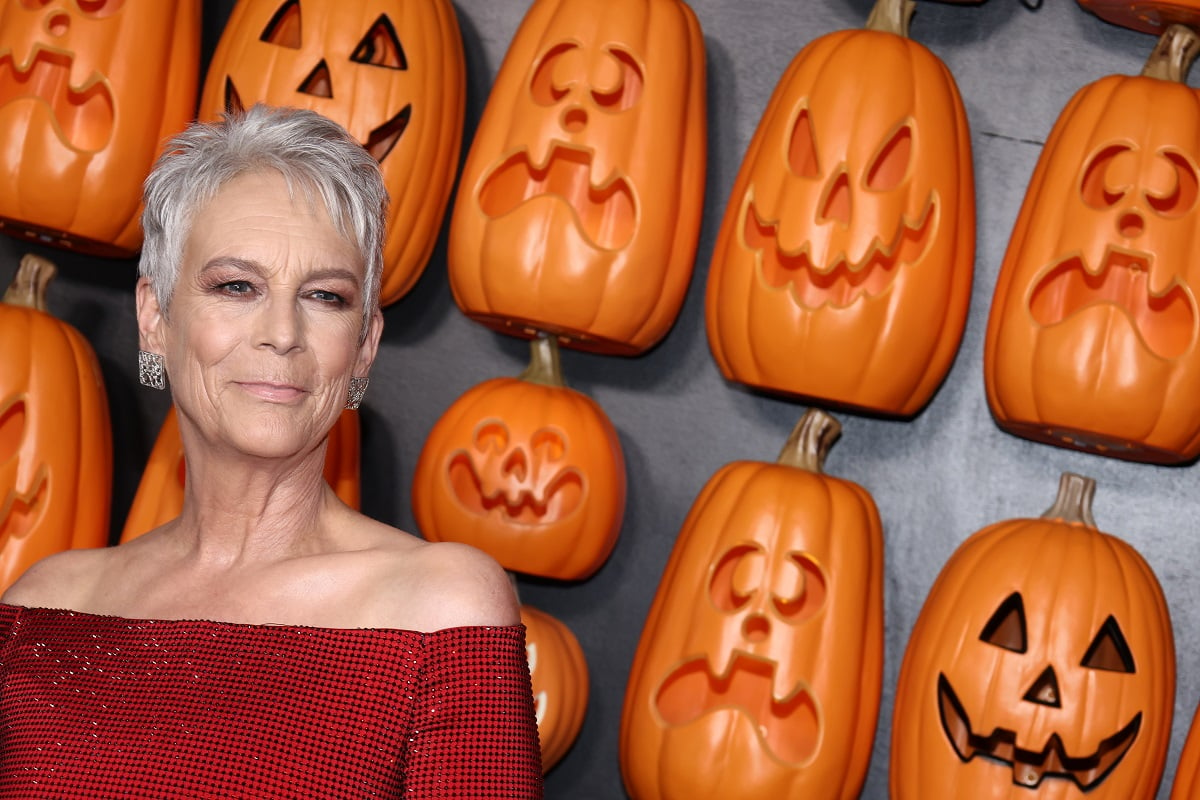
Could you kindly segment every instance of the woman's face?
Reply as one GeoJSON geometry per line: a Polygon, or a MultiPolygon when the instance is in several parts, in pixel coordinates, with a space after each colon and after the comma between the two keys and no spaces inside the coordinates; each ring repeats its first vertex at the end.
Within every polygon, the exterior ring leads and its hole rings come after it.
{"type": "Polygon", "coordinates": [[[292,200],[283,177],[273,171],[243,175],[230,182],[194,217],[167,317],[163,315],[145,278],[138,285],[138,313],[144,348],[164,354],[169,382],[181,414],[209,445],[260,457],[285,457],[313,449],[330,429],[344,406],[349,377],[366,375],[376,350],[383,317],[378,312],[372,317],[365,339],[360,344],[364,267],[356,247],[337,232],[319,201],[311,209],[302,193],[292,200]]]}

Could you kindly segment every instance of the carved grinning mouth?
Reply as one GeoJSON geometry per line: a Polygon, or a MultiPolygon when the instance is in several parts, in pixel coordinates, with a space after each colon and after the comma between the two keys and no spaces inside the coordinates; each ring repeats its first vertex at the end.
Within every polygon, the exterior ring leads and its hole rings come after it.
{"type": "MultiPolygon", "coordinates": [[[[448,472],[448,478],[456,498],[461,505],[477,515],[484,516],[494,511],[500,514],[508,521],[520,524],[533,525],[564,519],[578,508],[583,498],[583,476],[574,468],[565,468],[557,472],[540,486],[525,486],[515,489],[500,487],[490,491],[486,490],[472,458],[466,451],[459,451],[451,457],[448,472]]],[[[519,464],[513,462],[518,454],[510,454],[501,469],[508,476],[507,483],[521,485],[526,468],[522,458],[519,464]]]]}
{"type": "Polygon", "coordinates": [[[19,69],[11,52],[0,54],[0,108],[19,101],[30,101],[45,104],[56,121],[56,134],[66,146],[81,152],[100,152],[111,139],[115,119],[113,98],[102,76],[94,74],[82,85],[74,86],[69,83],[73,62],[72,56],[37,47],[27,69],[19,69]]]}
{"type": "Polygon", "coordinates": [[[637,211],[633,190],[625,179],[615,176],[601,183],[592,183],[592,151],[554,142],[543,164],[534,164],[526,150],[514,153],[494,168],[485,178],[479,193],[479,201],[483,214],[495,219],[535,199],[550,196],[566,204],[573,212],[576,220],[585,235],[596,247],[616,250],[627,246],[636,231],[637,211]]]}
{"type": "Polygon", "coordinates": [[[735,650],[723,671],[717,673],[703,656],[685,661],[667,676],[656,693],[654,700],[657,711],[668,726],[678,727],[687,725],[710,713],[722,710],[738,711],[748,717],[767,750],[780,761],[796,766],[808,763],[817,751],[822,726],[820,710],[814,697],[801,685],[786,687],[786,694],[779,691],[775,662],[735,650]]]}
{"type": "Polygon", "coordinates": [[[973,732],[968,716],[944,674],[938,674],[938,704],[943,729],[959,758],[966,763],[977,755],[1011,766],[1013,784],[1035,789],[1045,778],[1070,779],[1085,793],[1097,786],[1119,763],[1132,745],[1140,729],[1142,715],[1139,711],[1128,724],[1115,734],[1103,740],[1091,755],[1073,757],[1067,754],[1059,734],[1052,734],[1039,751],[1029,750],[1016,746],[1016,732],[1003,728],[996,728],[987,736],[973,732]]]}

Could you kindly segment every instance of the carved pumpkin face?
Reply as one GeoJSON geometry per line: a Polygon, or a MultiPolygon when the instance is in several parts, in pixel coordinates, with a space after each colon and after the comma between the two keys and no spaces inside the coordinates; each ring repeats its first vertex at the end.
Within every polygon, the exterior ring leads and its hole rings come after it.
{"type": "Polygon", "coordinates": [[[543,773],[547,772],[560,761],[577,738],[585,717],[589,694],[588,671],[585,656],[575,636],[564,623],[547,613],[529,605],[522,605],[520,610],[521,620],[526,627],[526,643],[542,757],[543,773]]]}
{"type": "Polygon", "coordinates": [[[1200,93],[1178,82],[1146,77],[1109,76],[1080,90],[1060,115],[1035,169],[1000,272],[992,304],[985,349],[985,380],[992,412],[1003,429],[1031,439],[1135,460],[1170,463],[1188,460],[1200,453],[1200,407],[1193,401],[1200,388],[1200,314],[1196,294],[1200,280],[1200,130],[1200,93]]]}
{"type": "Polygon", "coordinates": [[[680,0],[622,0],[608,5],[602,18],[584,0],[535,0],[516,34],[496,78],[467,160],[451,225],[449,260],[451,286],[457,303],[468,316],[499,330],[520,335],[551,331],[569,346],[620,354],[638,353],[659,340],[674,321],[690,279],[702,208],[706,148],[703,40],[693,12],[680,0]]]}
{"type": "Polygon", "coordinates": [[[924,405],[947,372],[962,333],[970,293],[974,243],[973,173],[965,112],[952,77],[938,59],[920,44],[890,32],[864,30],[834,32],[815,40],[798,53],[779,82],[746,153],[723,219],[708,277],[706,316],[710,345],[724,376],[753,386],[888,414],[910,415],[924,405]],[[872,64],[870,78],[862,76],[862,64],[872,64]]]}
{"type": "Polygon", "coordinates": [[[0,140],[21,143],[0,153],[0,229],[12,235],[103,256],[129,257],[141,247],[139,220],[142,185],[164,139],[184,128],[193,116],[199,72],[200,0],[11,0],[0,6],[0,140]]]}
{"type": "Polygon", "coordinates": [[[228,108],[244,108],[256,103],[312,109],[336,121],[358,139],[378,160],[391,198],[381,302],[387,306],[408,292],[423,270],[438,236],[460,152],[465,98],[465,69],[461,38],[452,4],[444,0],[239,0],[227,23],[207,73],[199,110],[202,118],[214,119],[228,108]]]}
{"type": "Polygon", "coordinates": [[[27,427],[25,395],[17,395],[6,398],[7,407],[0,410],[0,488],[4,493],[0,498],[0,542],[24,539],[40,522],[46,508],[48,476],[47,464],[32,454],[22,458],[27,427]]]}

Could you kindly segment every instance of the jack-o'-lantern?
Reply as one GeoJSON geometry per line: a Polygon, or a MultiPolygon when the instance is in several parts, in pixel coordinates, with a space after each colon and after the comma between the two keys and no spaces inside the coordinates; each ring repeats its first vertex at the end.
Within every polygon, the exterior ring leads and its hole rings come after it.
{"type": "Polygon", "coordinates": [[[1174,639],[1165,598],[1151,568],[1130,544],[1097,529],[1091,514],[1094,480],[1064,472],[1056,502],[1042,517],[1004,520],[978,531],[959,546],[938,576],[913,627],[901,667],[891,727],[890,796],[896,800],[949,800],[968,796],[975,800],[1074,800],[1153,800],[1161,777],[1171,728],[1175,678],[1174,639]]]}
{"type": "Polygon", "coordinates": [[[1159,35],[1172,24],[1183,24],[1200,29],[1200,0],[1078,0],[1080,6],[1109,22],[1138,31],[1159,35]]]}
{"type": "Polygon", "coordinates": [[[0,172],[0,229],[13,236],[106,257],[130,257],[141,247],[140,217],[142,185],[165,139],[184,128],[194,115],[200,64],[200,0],[10,0],[0,5],[0,172]]]}
{"type": "Polygon", "coordinates": [[[551,615],[532,606],[522,605],[520,610],[521,620],[526,627],[526,649],[530,669],[542,758],[543,773],[547,772],[561,760],[577,738],[585,718],[589,694],[589,679],[586,659],[577,639],[565,624],[551,615]]]}
{"type": "Polygon", "coordinates": [[[681,0],[534,0],[512,41],[494,83],[468,155],[451,220],[448,260],[451,289],[459,308],[470,317],[499,331],[521,336],[552,332],[568,347],[632,356],[660,341],[675,320],[691,277],[701,218],[706,168],[705,54],[701,29],[692,10],[681,0]]]}
{"type": "Polygon", "coordinates": [[[623,780],[630,795],[645,800],[660,798],[746,799],[858,798],[870,757],[880,701],[883,654],[883,546],[879,514],[869,493],[857,484],[821,473],[824,456],[841,428],[832,417],[813,408],[799,421],[776,463],[740,461],[725,465],[706,484],[688,514],[665,569],[638,644],[624,700],[619,752],[623,780]]]}
{"type": "Polygon", "coordinates": [[[1196,713],[1193,717],[1189,731],[1186,738],[1174,776],[1170,800],[1193,800],[1200,797],[1200,713],[1196,713]]]}
{"type": "Polygon", "coordinates": [[[457,20],[450,0],[238,0],[213,54],[200,101],[200,118],[213,120],[226,110],[247,108],[257,102],[310,109],[338,122],[365,146],[379,162],[390,197],[380,302],[385,306],[399,300],[421,276],[438,237],[458,164],[465,106],[465,59],[457,20]]]}
{"type": "Polygon", "coordinates": [[[1200,36],[1178,24],[1165,32],[1141,76],[1107,76],[1079,90],[1059,116],[1034,170],[998,276],[986,333],[984,371],[988,401],[998,425],[1011,433],[1034,440],[1137,461],[1178,463],[1200,455],[1200,349],[1196,290],[1200,282],[1200,92],[1182,82],[1189,61],[1200,48],[1200,36]]]}
{"type": "Polygon", "coordinates": [[[973,272],[975,215],[970,139],[964,108],[952,75],[932,52],[906,36],[913,0],[879,0],[865,29],[837,31],[813,40],[796,55],[777,85],[748,148],[727,205],[708,275],[705,318],[710,346],[720,370],[729,379],[758,388],[888,415],[911,416],[923,407],[946,375],[959,345],[967,313],[973,272]]]}
{"type": "MultiPolygon", "coordinates": [[[[183,508],[186,467],[176,411],[173,405],[167,413],[149,457],[125,521],[120,540],[123,544],[178,516],[183,508]]],[[[327,447],[324,477],[342,501],[357,510],[361,504],[360,467],[360,437],[358,412],[346,408],[330,432],[327,447]]]]}
{"type": "Polygon", "coordinates": [[[0,592],[7,588],[32,564],[43,557],[71,548],[107,545],[112,483],[111,429],[107,401],[96,355],[87,341],[76,329],[46,312],[45,290],[56,271],[52,263],[35,255],[25,255],[14,280],[0,303],[0,340],[5,354],[0,359],[0,592]]]}
{"type": "Polygon", "coordinates": [[[615,428],[601,407],[590,397],[564,385],[559,354],[554,338],[538,337],[531,341],[531,365],[517,378],[494,378],[470,388],[447,409],[431,430],[416,464],[411,501],[416,523],[426,540],[464,542],[484,550],[509,570],[563,580],[588,578],[603,564],[616,544],[623,517],[626,493],[624,458],[615,428]]]}

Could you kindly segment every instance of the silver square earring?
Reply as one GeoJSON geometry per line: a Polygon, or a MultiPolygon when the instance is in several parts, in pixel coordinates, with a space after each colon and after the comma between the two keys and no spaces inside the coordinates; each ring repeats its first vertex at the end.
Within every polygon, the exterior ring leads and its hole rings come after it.
{"type": "Polygon", "coordinates": [[[369,377],[351,377],[347,391],[347,396],[345,406],[346,409],[357,410],[360,406],[365,394],[369,381],[369,377]]]}
{"type": "Polygon", "coordinates": [[[159,354],[138,349],[138,372],[139,382],[144,386],[159,390],[166,389],[165,362],[163,356],[159,354]]]}

